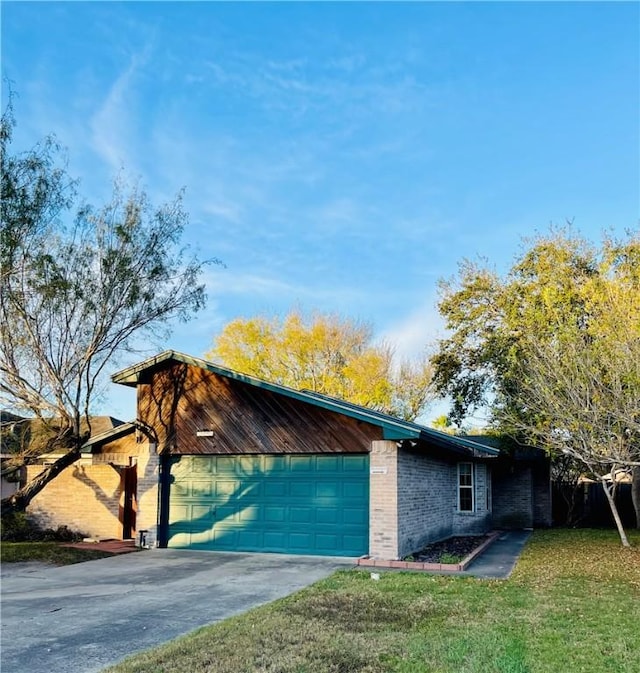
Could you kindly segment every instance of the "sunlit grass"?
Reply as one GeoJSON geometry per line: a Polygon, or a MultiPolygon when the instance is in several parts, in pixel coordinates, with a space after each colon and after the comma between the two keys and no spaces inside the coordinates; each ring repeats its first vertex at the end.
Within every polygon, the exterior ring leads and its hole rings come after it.
{"type": "Polygon", "coordinates": [[[633,550],[623,549],[613,531],[536,531],[509,581],[495,581],[389,572],[374,582],[366,571],[342,571],[300,593],[194,633],[155,650],[134,657],[108,671],[112,673],[225,673],[238,672],[325,673],[412,673],[601,673],[606,672],[637,673],[640,659],[640,534],[632,532],[633,550]]]}

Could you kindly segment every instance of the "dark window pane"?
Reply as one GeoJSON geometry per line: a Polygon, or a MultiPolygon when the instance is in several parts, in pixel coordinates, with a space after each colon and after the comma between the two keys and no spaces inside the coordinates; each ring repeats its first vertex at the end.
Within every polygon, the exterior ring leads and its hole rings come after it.
{"type": "Polygon", "coordinates": [[[472,493],[471,489],[466,488],[460,490],[460,511],[472,511],[473,504],[472,493]]]}

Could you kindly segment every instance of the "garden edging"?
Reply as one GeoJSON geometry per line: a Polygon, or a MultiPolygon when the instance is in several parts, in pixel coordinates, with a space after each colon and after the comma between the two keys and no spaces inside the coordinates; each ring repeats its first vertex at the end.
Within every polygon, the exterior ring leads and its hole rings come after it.
{"type": "Polygon", "coordinates": [[[359,558],[357,562],[357,566],[367,567],[431,571],[459,572],[465,570],[472,561],[500,536],[500,531],[493,531],[483,543],[458,563],[452,564],[414,561],[392,560],[381,560],[365,556],[359,558]]]}

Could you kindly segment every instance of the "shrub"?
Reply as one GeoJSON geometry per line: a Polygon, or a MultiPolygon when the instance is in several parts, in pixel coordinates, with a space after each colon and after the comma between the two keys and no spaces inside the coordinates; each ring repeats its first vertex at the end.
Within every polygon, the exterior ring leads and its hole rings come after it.
{"type": "Polygon", "coordinates": [[[56,529],[49,528],[45,529],[40,528],[37,523],[23,512],[13,512],[2,517],[0,529],[0,537],[1,541],[22,542],[47,541],[52,542],[73,542],[81,540],[85,535],[79,532],[70,530],[67,526],[60,526],[56,529]]]}

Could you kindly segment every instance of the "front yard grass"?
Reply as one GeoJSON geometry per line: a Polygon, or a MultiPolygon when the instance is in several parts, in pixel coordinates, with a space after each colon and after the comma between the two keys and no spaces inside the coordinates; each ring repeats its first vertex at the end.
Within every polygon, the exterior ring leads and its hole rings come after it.
{"type": "Polygon", "coordinates": [[[47,563],[54,565],[67,565],[112,556],[111,553],[93,549],[81,549],[66,547],[57,542],[7,542],[3,541],[0,545],[0,562],[7,563],[35,561],[47,563]]]}
{"type": "Polygon", "coordinates": [[[343,571],[297,594],[196,632],[107,669],[109,673],[388,673],[614,673],[637,673],[640,665],[640,532],[630,533],[635,549],[623,549],[614,531],[580,530],[536,531],[509,581],[488,581],[465,577],[446,577],[404,572],[383,572],[376,582],[363,570],[343,571]]]}

